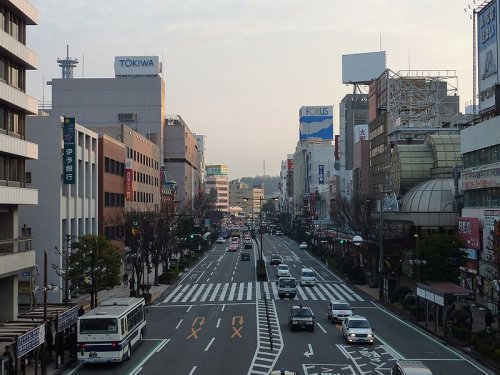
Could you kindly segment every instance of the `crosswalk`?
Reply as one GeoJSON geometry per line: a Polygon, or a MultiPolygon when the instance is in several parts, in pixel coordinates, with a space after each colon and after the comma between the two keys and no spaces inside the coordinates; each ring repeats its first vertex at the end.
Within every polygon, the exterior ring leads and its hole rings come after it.
{"type": "MultiPolygon", "coordinates": [[[[249,302],[266,298],[271,299],[279,299],[277,286],[275,282],[238,282],[233,283],[209,283],[179,284],[174,289],[162,302],[166,304],[205,303],[232,302],[249,302]]],[[[332,282],[330,283],[319,283],[312,287],[302,287],[297,284],[297,294],[294,300],[310,300],[315,301],[340,300],[344,300],[352,302],[359,301],[365,301],[362,297],[351,289],[347,284],[332,282]]]]}

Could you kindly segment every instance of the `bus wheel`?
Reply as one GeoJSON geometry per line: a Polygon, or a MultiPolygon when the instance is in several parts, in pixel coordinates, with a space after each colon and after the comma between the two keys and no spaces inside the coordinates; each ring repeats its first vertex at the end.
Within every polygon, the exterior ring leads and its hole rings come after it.
{"type": "Polygon", "coordinates": [[[132,347],[130,342],[128,345],[127,360],[131,358],[131,355],[132,347]]]}

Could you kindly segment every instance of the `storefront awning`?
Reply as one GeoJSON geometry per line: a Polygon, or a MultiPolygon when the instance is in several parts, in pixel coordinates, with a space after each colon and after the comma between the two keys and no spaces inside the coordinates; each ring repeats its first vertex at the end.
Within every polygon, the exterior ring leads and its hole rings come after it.
{"type": "Polygon", "coordinates": [[[474,296],[474,292],[470,290],[457,285],[450,282],[446,282],[428,283],[424,284],[419,282],[417,285],[417,296],[426,300],[437,304],[443,307],[449,299],[459,299],[466,298],[474,296]]]}

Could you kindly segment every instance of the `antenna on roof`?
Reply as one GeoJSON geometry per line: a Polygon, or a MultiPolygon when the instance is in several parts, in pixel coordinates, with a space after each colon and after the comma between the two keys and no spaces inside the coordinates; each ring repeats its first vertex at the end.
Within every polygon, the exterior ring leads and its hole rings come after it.
{"type": "Polygon", "coordinates": [[[73,70],[76,66],[78,63],[78,59],[69,57],[69,45],[67,45],[67,57],[64,59],[59,59],[58,57],[57,61],[59,65],[62,69],[62,78],[65,79],[72,79],[73,77],[73,70]]]}

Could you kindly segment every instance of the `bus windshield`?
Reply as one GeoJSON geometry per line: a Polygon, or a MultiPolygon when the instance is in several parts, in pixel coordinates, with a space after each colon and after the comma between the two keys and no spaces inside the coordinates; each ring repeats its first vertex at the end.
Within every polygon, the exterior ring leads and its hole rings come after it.
{"type": "Polygon", "coordinates": [[[85,319],[80,319],[80,334],[109,334],[118,333],[118,328],[117,319],[113,318],[89,318],[85,319]]]}

